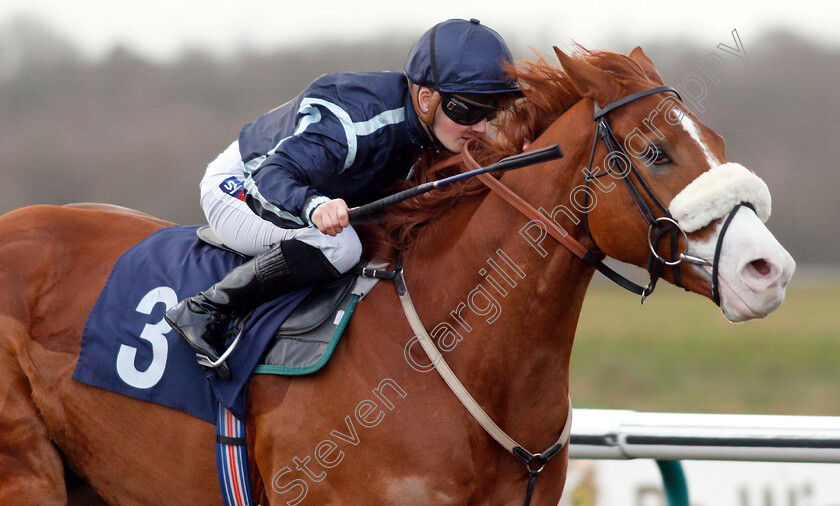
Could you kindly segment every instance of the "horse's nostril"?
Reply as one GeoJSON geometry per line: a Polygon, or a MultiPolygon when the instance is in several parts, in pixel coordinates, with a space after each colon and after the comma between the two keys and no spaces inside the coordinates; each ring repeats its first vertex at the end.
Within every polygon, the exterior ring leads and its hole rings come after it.
{"type": "Polygon", "coordinates": [[[763,259],[759,259],[751,262],[750,265],[762,276],[766,276],[770,274],[771,268],[769,263],[763,259]]]}

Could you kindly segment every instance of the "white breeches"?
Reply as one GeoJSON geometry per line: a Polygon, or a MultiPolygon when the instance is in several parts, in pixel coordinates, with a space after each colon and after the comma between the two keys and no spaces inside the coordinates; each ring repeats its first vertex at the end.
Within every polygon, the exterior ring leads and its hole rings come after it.
{"type": "Polygon", "coordinates": [[[323,252],[328,260],[342,273],[346,272],[359,262],[361,254],[361,243],[352,226],[346,228],[339,234],[334,237],[321,233],[317,228],[284,229],[260,217],[252,211],[243,200],[222,190],[235,184],[229,178],[236,177],[240,187],[245,178],[244,169],[238,146],[238,141],[235,141],[209,165],[200,184],[201,197],[200,202],[211,228],[226,246],[248,256],[255,256],[266,251],[273,245],[281,241],[294,238],[318,248],[323,252]]]}

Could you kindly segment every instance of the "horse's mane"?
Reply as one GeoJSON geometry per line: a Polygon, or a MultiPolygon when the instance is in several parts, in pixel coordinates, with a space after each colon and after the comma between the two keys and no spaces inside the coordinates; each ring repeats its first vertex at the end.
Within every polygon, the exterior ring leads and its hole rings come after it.
{"type": "MultiPolygon", "coordinates": [[[[582,98],[568,76],[559,65],[551,63],[539,54],[536,61],[523,60],[506,69],[519,83],[525,97],[503,105],[503,111],[495,122],[495,133],[491,136],[477,135],[471,143],[471,155],[483,165],[520,152],[524,144],[536,139],[561,115],[582,98]]],[[[372,258],[391,259],[396,251],[408,250],[416,243],[421,230],[464,200],[486,193],[488,189],[476,179],[468,179],[463,182],[451,184],[392,206],[378,224],[358,227],[367,255],[372,258]]],[[[640,82],[650,82],[643,69],[628,56],[606,51],[592,51],[576,44],[572,57],[595,66],[609,73],[618,86],[627,87],[640,82]]],[[[453,155],[449,152],[424,155],[418,163],[411,179],[400,182],[396,191],[446,177],[462,171],[464,167],[460,163],[440,165],[444,159],[453,155]]]]}

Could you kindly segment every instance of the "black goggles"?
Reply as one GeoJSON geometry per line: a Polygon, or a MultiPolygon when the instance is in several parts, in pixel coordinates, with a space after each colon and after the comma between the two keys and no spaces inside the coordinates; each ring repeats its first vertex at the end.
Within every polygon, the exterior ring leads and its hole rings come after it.
{"type": "Polygon", "coordinates": [[[473,125],[478,123],[485,119],[491,120],[496,116],[498,105],[494,98],[489,99],[485,96],[479,96],[473,97],[462,94],[447,94],[441,93],[442,100],[441,103],[444,114],[453,121],[461,125],[473,125]]]}

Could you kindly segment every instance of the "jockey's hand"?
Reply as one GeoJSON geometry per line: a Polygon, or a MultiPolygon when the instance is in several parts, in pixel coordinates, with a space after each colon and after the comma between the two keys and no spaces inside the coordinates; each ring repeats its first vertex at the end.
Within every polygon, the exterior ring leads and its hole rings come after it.
{"type": "Polygon", "coordinates": [[[311,218],[314,225],[323,233],[331,236],[335,236],[341,232],[345,227],[349,226],[349,220],[348,207],[343,199],[333,199],[318,206],[312,213],[311,218]]]}

